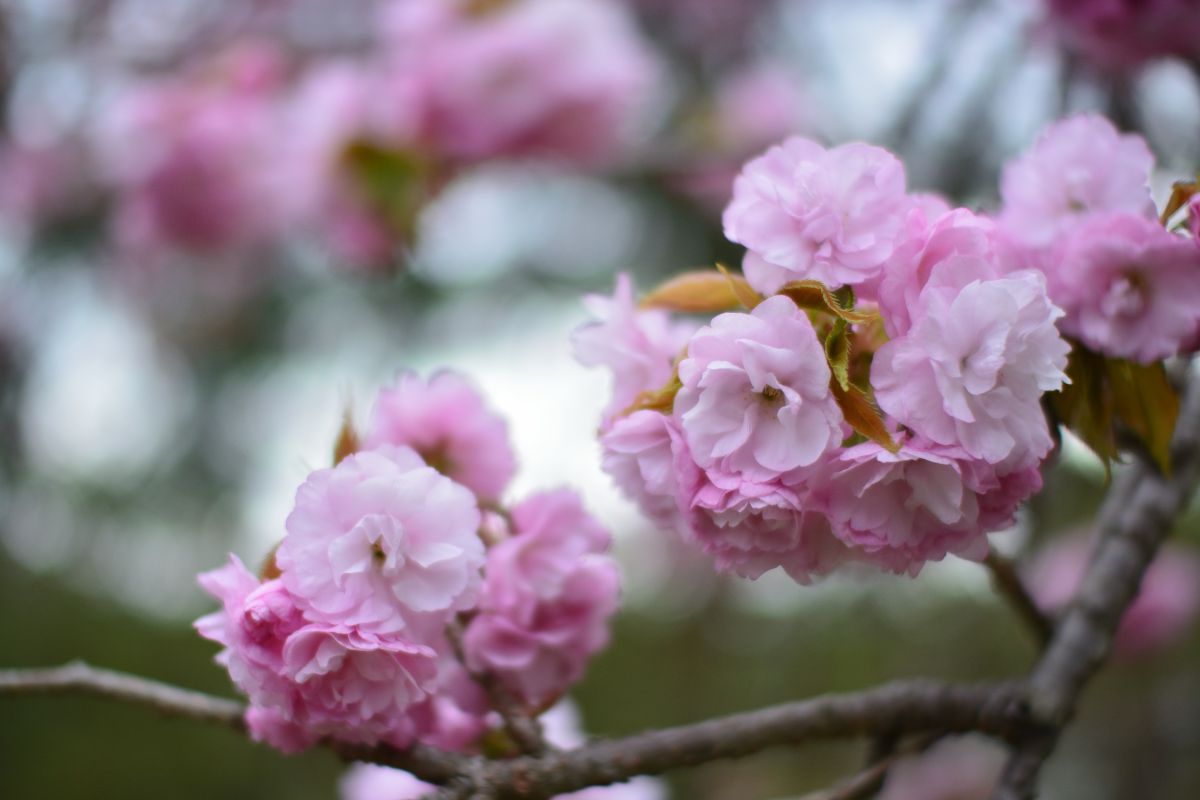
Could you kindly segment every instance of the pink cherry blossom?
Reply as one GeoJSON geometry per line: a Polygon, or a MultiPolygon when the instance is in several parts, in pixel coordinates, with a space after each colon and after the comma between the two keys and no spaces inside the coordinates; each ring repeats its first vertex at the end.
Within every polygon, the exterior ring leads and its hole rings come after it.
{"type": "Polygon", "coordinates": [[[1033,489],[1028,472],[1018,472],[1011,481],[997,477],[995,471],[966,457],[960,450],[915,442],[908,442],[895,454],[870,441],[843,451],[820,471],[812,489],[812,503],[826,512],[840,541],[884,569],[916,575],[926,562],[940,560],[950,553],[980,561],[988,552],[986,533],[1010,525],[1017,507],[1033,489]]]}
{"type": "Polygon", "coordinates": [[[971,281],[960,290],[943,286],[930,286],[922,293],[920,314],[906,334],[883,345],[874,356],[870,378],[880,407],[914,432],[938,444],[961,447],[970,457],[1020,470],[1042,459],[1053,446],[1039,402],[1043,392],[1056,390],[1064,382],[1068,347],[1053,324],[1063,313],[1048,300],[1042,275],[1026,270],[997,280],[971,281]]]}
{"type": "Polygon", "coordinates": [[[1187,224],[1194,243],[1200,248],[1200,193],[1196,193],[1191,199],[1187,205],[1187,224]]]}
{"type": "Polygon", "coordinates": [[[890,770],[877,800],[986,800],[991,796],[1006,760],[1007,752],[1003,745],[977,735],[942,740],[923,753],[902,758],[890,770]]]}
{"type": "Polygon", "coordinates": [[[664,530],[677,529],[681,521],[678,503],[678,482],[676,477],[674,447],[682,435],[675,418],[655,411],[642,410],[616,420],[600,439],[603,449],[602,466],[625,496],[637,503],[643,513],[664,530]]]}
{"type": "Polygon", "coordinates": [[[314,471],[297,492],[295,507],[287,519],[288,532],[275,555],[286,587],[307,609],[329,621],[384,632],[400,631],[432,619],[445,621],[449,615],[473,604],[481,579],[484,548],[477,535],[480,519],[474,495],[428,466],[414,450],[383,446],[347,457],[334,468],[314,471]]]}
{"type": "Polygon", "coordinates": [[[1200,55],[1200,9],[1191,0],[1045,0],[1051,24],[1068,47],[1082,54],[1094,64],[1115,71],[1126,71],[1154,58],[1172,56],[1193,59],[1200,55]]]}
{"type": "MultiPolygon", "coordinates": [[[[1181,639],[1194,624],[1200,611],[1200,558],[1190,549],[1176,545],[1167,545],[1159,553],[1144,576],[1138,593],[1123,617],[1115,639],[1116,653],[1124,658],[1153,653],[1181,639]]],[[[1063,610],[1075,595],[1085,574],[1093,545],[1086,536],[1069,536],[1058,539],[1037,555],[1029,570],[1029,586],[1039,605],[1051,613],[1063,610]]]]}
{"type": "Polygon", "coordinates": [[[381,390],[376,400],[364,444],[368,449],[387,444],[411,447],[430,465],[449,478],[473,491],[484,501],[498,501],[512,478],[516,467],[505,420],[487,407],[481,395],[463,374],[445,371],[434,374],[428,381],[413,373],[402,373],[390,387],[381,390]]]}
{"type": "Polygon", "coordinates": [[[1080,114],[1057,121],[1045,128],[1030,149],[1006,165],[1001,181],[1001,193],[1004,205],[999,220],[1006,234],[1015,241],[1034,248],[1048,247],[1066,230],[1095,212],[1120,211],[1152,217],[1155,209],[1149,190],[1149,178],[1155,159],[1142,137],[1134,134],[1122,134],[1105,118],[1097,114],[1080,114]]]}
{"type": "Polygon", "coordinates": [[[406,713],[436,688],[440,671],[440,655],[434,647],[392,635],[377,635],[356,628],[310,621],[279,578],[260,584],[235,557],[228,566],[199,576],[202,587],[222,601],[222,610],[196,621],[199,633],[226,646],[216,659],[228,669],[232,680],[250,699],[254,713],[247,717],[253,734],[286,751],[301,749],[324,735],[366,743],[386,741],[402,747],[410,742],[415,729],[406,713]]]}
{"type": "Polygon", "coordinates": [[[902,164],[886,150],[856,142],[827,149],[808,139],[793,136],[746,164],[735,182],[733,198],[723,216],[726,237],[749,248],[742,268],[749,282],[758,291],[769,295],[791,280],[815,279],[832,287],[870,285],[907,235],[905,223],[911,203],[905,192],[905,176],[902,164]]]}
{"type": "Polygon", "coordinates": [[[1104,354],[1149,363],[1177,354],[1193,342],[1200,318],[1200,250],[1185,238],[1168,232],[1156,220],[1125,213],[1097,215],[1080,226],[1055,253],[1047,271],[1052,298],[1067,311],[1061,325],[1064,332],[1083,341],[1087,346],[1104,354]]]}
{"type": "Polygon", "coordinates": [[[679,363],[680,389],[673,405],[693,457],[699,467],[738,476],[747,481],[766,483],[815,462],[844,438],[841,413],[829,387],[831,375],[824,351],[807,315],[785,296],[773,296],[757,306],[751,313],[723,313],[695,334],[688,345],[688,356],[679,363]]]}
{"type": "Polygon", "coordinates": [[[572,343],[576,359],[586,366],[604,366],[613,373],[612,399],[604,413],[606,422],[631,405],[639,393],[660,388],[671,378],[673,362],[695,329],[695,324],[674,321],[667,312],[659,310],[641,310],[636,307],[629,275],[623,273],[618,275],[613,297],[591,295],[584,299],[587,308],[596,321],[582,326],[572,334],[572,343]]]}
{"type": "Polygon", "coordinates": [[[415,74],[421,84],[422,139],[433,149],[452,160],[470,162],[498,156],[552,158],[588,165],[609,163],[631,143],[632,129],[657,81],[658,61],[623,5],[605,0],[520,0],[483,13],[471,13],[459,0],[429,0],[436,9],[397,11],[389,24],[391,40],[396,50],[396,69],[405,74],[415,74]]]}
{"type": "Polygon", "coordinates": [[[609,533],[585,512],[576,494],[562,490],[534,495],[512,509],[514,536],[489,549],[485,582],[478,613],[467,627],[463,642],[468,667],[499,676],[520,697],[534,706],[555,698],[581,677],[590,658],[608,643],[608,619],[616,609],[619,580],[614,561],[602,554],[609,546],[609,533]]]}
{"type": "Polygon", "coordinates": [[[805,511],[800,491],[776,483],[762,484],[743,483],[734,489],[717,487],[702,476],[694,489],[686,493],[690,537],[712,557],[717,570],[753,579],[776,567],[780,567],[799,583],[808,584],[817,576],[827,574],[847,559],[848,551],[832,534],[827,520],[819,512],[805,511]]]}

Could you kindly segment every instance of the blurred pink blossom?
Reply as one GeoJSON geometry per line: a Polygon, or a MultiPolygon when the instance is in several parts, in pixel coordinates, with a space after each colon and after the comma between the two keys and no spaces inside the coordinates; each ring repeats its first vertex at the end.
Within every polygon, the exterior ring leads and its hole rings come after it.
{"type": "Polygon", "coordinates": [[[1051,22],[1066,46],[1082,54],[1097,66],[1118,71],[1130,69],[1152,59],[1168,56],[1192,59],[1200,56],[1200,7],[1191,0],[1046,0],[1047,11],[1051,22]]]}
{"type": "MultiPolygon", "coordinates": [[[[1163,547],[1144,576],[1138,593],[1122,620],[1115,639],[1116,654],[1128,657],[1152,653],[1182,638],[1195,621],[1200,610],[1200,557],[1185,547],[1170,544],[1163,547]]],[[[1051,613],[1063,610],[1074,596],[1085,574],[1094,544],[1087,536],[1074,535],[1057,539],[1040,552],[1030,566],[1028,577],[1030,588],[1039,605],[1051,613]]]]}
{"type": "Polygon", "coordinates": [[[1004,765],[1007,753],[1004,746],[978,736],[966,736],[940,741],[924,753],[903,758],[888,771],[886,780],[877,800],[985,800],[990,797],[1004,765]]]}
{"type": "Polygon", "coordinates": [[[368,449],[390,444],[411,447],[432,467],[475,493],[482,501],[498,501],[516,470],[515,458],[509,441],[507,422],[486,406],[483,397],[464,375],[447,371],[436,373],[426,380],[413,373],[404,373],[378,394],[363,444],[368,449]]]}

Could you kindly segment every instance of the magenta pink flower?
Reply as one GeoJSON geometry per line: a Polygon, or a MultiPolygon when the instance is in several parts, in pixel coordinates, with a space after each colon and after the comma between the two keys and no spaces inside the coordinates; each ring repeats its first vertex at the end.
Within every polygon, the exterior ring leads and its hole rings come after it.
{"type": "Polygon", "coordinates": [[[1066,310],[1061,329],[1103,354],[1149,363],[1177,354],[1193,343],[1200,317],[1200,250],[1185,238],[1166,231],[1156,220],[1129,214],[1097,215],[1077,228],[1054,255],[1047,271],[1052,298],[1066,310]]]}
{"type": "Polygon", "coordinates": [[[512,478],[516,467],[505,420],[487,407],[481,395],[464,376],[454,372],[438,372],[427,381],[412,373],[402,373],[391,386],[382,390],[377,397],[364,443],[368,449],[387,444],[411,447],[430,465],[449,478],[473,491],[484,501],[498,501],[512,478]]]}
{"type": "Polygon", "coordinates": [[[1194,59],[1200,55],[1200,8],[1190,0],[1045,0],[1050,19],[1066,46],[1082,54],[1094,64],[1116,71],[1126,71],[1152,59],[1169,56],[1194,59]]]}
{"type": "Polygon", "coordinates": [[[1120,211],[1153,217],[1154,206],[1149,189],[1149,178],[1155,159],[1141,136],[1133,134],[1122,134],[1105,118],[1097,114],[1079,114],[1056,122],[1045,128],[1029,150],[1005,166],[1001,182],[1001,192],[1004,204],[999,220],[1007,236],[1028,247],[1041,248],[1049,246],[1065,231],[1095,212],[1120,211]]]}
{"type": "Polygon", "coordinates": [[[563,490],[535,495],[512,509],[514,536],[489,549],[484,587],[477,614],[468,626],[463,641],[468,667],[496,675],[524,700],[534,706],[555,698],[581,677],[590,658],[608,643],[608,620],[616,608],[619,580],[614,562],[602,553],[609,547],[609,534],[585,512],[576,494],[563,490]]]}
{"type": "Polygon", "coordinates": [[[687,357],[678,365],[682,385],[673,405],[695,462],[704,469],[738,476],[747,481],[765,483],[812,464],[844,438],[841,413],[829,387],[831,375],[824,351],[807,316],[784,296],[766,299],[750,313],[725,313],[694,335],[688,345],[687,357]]]}
{"type": "Polygon", "coordinates": [[[481,517],[471,492],[427,466],[414,450],[383,445],[376,450],[352,454],[334,468],[314,471],[298,490],[295,507],[287,520],[288,533],[275,554],[284,584],[306,609],[333,623],[390,633],[427,623],[431,619],[444,621],[453,613],[471,606],[478,592],[484,550],[477,533],[481,517]]]}
{"type": "Polygon", "coordinates": [[[635,304],[632,285],[627,273],[618,275],[613,297],[590,295],[584,301],[596,321],[585,325],[574,332],[572,342],[576,359],[586,366],[604,366],[613,373],[613,397],[605,411],[606,423],[633,403],[639,393],[660,388],[670,379],[674,361],[695,329],[692,323],[673,321],[668,312],[657,310],[639,310],[635,304]]]}
{"type": "Polygon", "coordinates": [[[988,551],[987,533],[1010,525],[1017,507],[1033,489],[1027,472],[1016,473],[1013,480],[998,479],[994,470],[966,458],[966,454],[953,448],[909,442],[894,454],[869,441],[844,451],[818,472],[812,491],[812,503],[827,513],[835,534],[843,543],[884,569],[916,575],[926,562],[940,560],[950,553],[980,561],[988,551]]]}
{"type": "Polygon", "coordinates": [[[1024,271],[996,280],[972,281],[958,291],[951,286],[927,286],[921,297],[919,314],[905,336],[888,341],[875,354],[870,377],[880,407],[900,423],[937,444],[961,447],[970,457],[1020,470],[1041,460],[1053,445],[1039,403],[1042,393],[1058,389],[1064,380],[1068,347],[1053,324],[1063,313],[1047,299],[1044,279],[1036,272],[1024,271]]]}
{"type": "Polygon", "coordinates": [[[885,150],[856,142],[827,150],[809,139],[793,137],[746,164],[735,182],[733,198],[723,216],[726,237],[749,248],[742,268],[754,289],[769,295],[791,280],[814,279],[832,287],[870,285],[907,235],[905,221],[912,203],[906,194],[903,164],[885,150]]]}
{"type": "Polygon", "coordinates": [[[1187,205],[1187,224],[1194,243],[1200,248],[1200,193],[1196,193],[1191,199],[1187,205]]]}
{"type": "MultiPolygon", "coordinates": [[[[1149,654],[1180,640],[1194,624],[1200,611],[1200,559],[1191,549],[1168,544],[1162,549],[1144,576],[1138,593],[1122,620],[1115,639],[1116,653],[1124,658],[1149,654]]],[[[1058,539],[1037,555],[1029,569],[1029,585],[1039,605],[1051,613],[1063,610],[1075,595],[1085,574],[1093,546],[1086,536],[1071,536],[1058,539]]]]}

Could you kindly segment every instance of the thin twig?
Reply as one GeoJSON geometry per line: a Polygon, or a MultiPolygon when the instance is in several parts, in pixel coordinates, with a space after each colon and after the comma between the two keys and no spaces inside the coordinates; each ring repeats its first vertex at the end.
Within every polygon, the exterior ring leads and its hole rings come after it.
{"type": "Polygon", "coordinates": [[[800,800],[864,800],[874,795],[882,786],[891,768],[901,759],[925,751],[944,736],[939,733],[932,733],[915,739],[895,749],[885,757],[877,760],[844,782],[832,788],[803,796],[800,800]]]}
{"type": "Polygon", "coordinates": [[[984,563],[991,573],[993,585],[997,591],[1012,607],[1042,648],[1050,641],[1054,631],[1054,623],[1039,607],[1027,590],[1012,561],[993,550],[988,555],[984,563]]]}

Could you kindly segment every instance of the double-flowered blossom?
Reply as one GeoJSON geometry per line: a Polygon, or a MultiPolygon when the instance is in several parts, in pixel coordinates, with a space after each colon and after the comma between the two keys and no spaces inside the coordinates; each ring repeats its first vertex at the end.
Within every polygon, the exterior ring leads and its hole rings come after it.
{"type": "Polygon", "coordinates": [[[747,164],[735,181],[733,198],[723,216],[726,237],[749,248],[742,267],[750,284],[761,293],[771,293],[792,280],[815,279],[835,288],[844,285],[868,287],[878,278],[883,267],[907,238],[906,220],[912,203],[906,192],[904,166],[888,151],[856,142],[827,149],[808,139],[793,136],[747,164]]]}
{"type": "Polygon", "coordinates": [[[1192,345],[1200,319],[1200,249],[1185,238],[1168,232],[1156,219],[1126,213],[1097,214],[1074,230],[1055,254],[1053,267],[1048,272],[1052,293],[1067,313],[1061,324],[1064,331],[1097,351],[1147,364],[1177,354],[1192,345]]]}
{"type": "Polygon", "coordinates": [[[1069,349],[1053,324],[1063,314],[1047,297],[1044,278],[1034,271],[1024,271],[996,280],[973,280],[958,290],[951,285],[930,283],[920,295],[918,316],[905,336],[887,342],[876,352],[870,375],[879,406],[901,424],[940,445],[961,447],[968,456],[992,464],[1005,463],[1020,469],[1041,460],[1053,446],[1039,402],[1042,393],[1061,387],[1069,349]]]}
{"type": "Polygon", "coordinates": [[[327,735],[350,741],[387,741],[401,747],[410,743],[414,727],[406,712],[425,699],[437,683],[440,656],[432,647],[392,635],[375,634],[353,626],[309,619],[278,578],[261,584],[235,557],[226,567],[201,575],[201,585],[223,602],[223,610],[197,621],[199,633],[227,647],[218,658],[257,710],[247,718],[253,734],[284,750],[298,750],[327,735]]]}
{"type": "Polygon", "coordinates": [[[497,676],[519,697],[534,707],[552,702],[582,675],[589,659],[608,642],[608,619],[616,609],[619,581],[613,561],[604,554],[611,544],[608,532],[584,510],[578,496],[567,489],[536,494],[512,508],[512,534],[488,551],[485,581],[478,611],[462,639],[468,667],[497,676]]]}
{"type": "Polygon", "coordinates": [[[199,578],[202,586],[222,603],[222,609],[196,622],[200,634],[225,646],[217,658],[251,702],[245,720],[254,736],[288,752],[303,749],[324,737],[369,744],[383,742],[402,748],[416,742],[451,750],[471,752],[499,718],[483,688],[489,672],[535,713],[561,695],[583,674],[588,660],[608,642],[608,622],[617,605],[618,576],[607,531],[585,512],[578,497],[566,490],[535,495],[506,513],[494,505],[513,471],[504,426],[462,376],[441,372],[427,382],[407,373],[378,396],[371,431],[356,452],[342,453],[335,467],[313,471],[298,491],[285,534],[259,579],[236,560],[199,578]]]}
{"type": "Polygon", "coordinates": [[[1141,136],[1120,133],[1106,118],[1097,114],[1078,114],[1048,125],[1029,150],[1005,166],[1001,181],[1002,210],[998,219],[1007,236],[1029,248],[1049,248],[1066,231],[1096,212],[1119,211],[1153,217],[1154,207],[1149,188],[1149,178],[1154,165],[1154,156],[1141,136]]]}
{"type": "Polygon", "coordinates": [[[314,471],[297,492],[295,508],[287,519],[288,533],[275,553],[285,587],[305,605],[326,618],[389,633],[425,624],[431,614],[442,620],[473,605],[479,586],[484,553],[477,531],[481,520],[474,495],[428,465],[412,449],[386,446],[350,455],[334,468],[314,471]]]}
{"type": "Polygon", "coordinates": [[[673,363],[696,326],[673,320],[666,311],[637,309],[629,275],[620,274],[612,297],[593,295],[586,298],[585,303],[595,320],[576,331],[572,338],[576,358],[584,365],[607,368],[613,375],[612,399],[605,410],[605,420],[610,421],[620,412],[628,408],[641,392],[658,389],[671,378],[673,363]]]}
{"type": "Polygon", "coordinates": [[[439,372],[427,380],[414,373],[402,373],[390,387],[383,389],[378,396],[365,437],[365,446],[372,448],[387,444],[406,446],[416,450],[424,461],[486,501],[498,501],[513,476],[516,467],[505,420],[487,407],[483,398],[464,376],[453,372],[439,372]]]}

